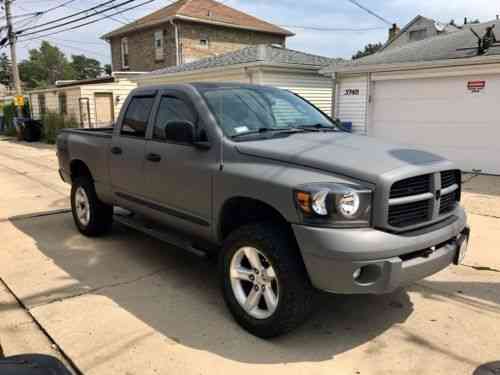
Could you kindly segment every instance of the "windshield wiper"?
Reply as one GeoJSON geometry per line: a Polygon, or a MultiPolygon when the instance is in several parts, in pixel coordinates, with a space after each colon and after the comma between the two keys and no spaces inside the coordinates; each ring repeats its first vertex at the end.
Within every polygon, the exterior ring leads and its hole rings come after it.
{"type": "Polygon", "coordinates": [[[255,130],[249,131],[242,133],[236,134],[231,136],[231,138],[235,138],[243,136],[259,134],[270,132],[277,133],[285,133],[289,134],[293,133],[304,132],[305,130],[306,129],[298,128],[270,128],[262,127],[260,128],[255,130]]]}
{"type": "Polygon", "coordinates": [[[316,123],[318,124],[306,125],[301,125],[296,128],[309,131],[315,131],[319,132],[324,131],[340,131],[336,127],[327,125],[322,125],[324,124],[316,123]]]}

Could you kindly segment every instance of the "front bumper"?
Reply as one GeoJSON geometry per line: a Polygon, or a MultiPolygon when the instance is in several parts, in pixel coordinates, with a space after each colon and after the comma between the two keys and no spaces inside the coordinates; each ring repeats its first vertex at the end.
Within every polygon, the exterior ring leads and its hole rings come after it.
{"type": "Polygon", "coordinates": [[[378,294],[387,293],[433,274],[445,268],[453,262],[458,250],[456,239],[467,227],[465,211],[459,206],[452,217],[429,228],[421,229],[410,233],[394,234],[371,228],[355,229],[345,229],[323,228],[300,225],[292,225],[307,270],[313,285],[319,289],[335,293],[371,293],[378,294]],[[366,271],[363,277],[355,280],[352,274],[362,267],[366,271]]]}

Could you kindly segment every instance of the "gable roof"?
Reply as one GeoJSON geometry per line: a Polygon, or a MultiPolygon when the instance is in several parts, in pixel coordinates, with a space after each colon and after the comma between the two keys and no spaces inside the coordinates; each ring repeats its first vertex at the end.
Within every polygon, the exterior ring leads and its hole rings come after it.
{"type": "MultiPolygon", "coordinates": [[[[389,40],[384,44],[380,50],[381,51],[385,49],[389,46],[396,40],[403,35],[416,23],[421,20],[425,20],[431,22],[436,22],[434,19],[428,18],[421,15],[418,15],[413,19],[400,30],[395,36],[395,37],[389,40]]],[[[451,24],[445,24],[443,32],[446,33],[452,32],[461,30],[458,27],[451,24]]]]}
{"type": "Polygon", "coordinates": [[[153,71],[140,76],[144,77],[196,71],[213,68],[253,63],[260,63],[264,65],[285,65],[301,67],[315,68],[318,70],[331,64],[334,59],[279,47],[268,45],[258,45],[246,47],[240,50],[231,52],[214,57],[199,60],[192,62],[153,71]]]}
{"type": "Polygon", "coordinates": [[[294,34],[287,30],[225,5],[214,0],[180,0],[170,5],[160,9],[131,23],[105,34],[100,38],[105,39],[128,33],[132,31],[148,27],[175,19],[181,19],[194,22],[198,22],[257,31],[288,36],[293,36],[294,34]]]}
{"type": "Polygon", "coordinates": [[[351,70],[362,71],[369,71],[374,66],[378,65],[414,63],[419,63],[448,60],[463,61],[474,57],[479,58],[493,56],[500,56],[500,46],[491,47],[484,55],[478,57],[476,49],[460,50],[466,48],[477,47],[477,39],[470,30],[472,27],[481,37],[485,33],[488,26],[496,25],[496,30],[500,30],[500,20],[496,20],[479,24],[470,25],[458,31],[446,34],[439,35],[390,49],[378,52],[360,59],[334,64],[327,68],[322,70],[321,73],[331,73],[337,71],[347,71],[351,70]]]}

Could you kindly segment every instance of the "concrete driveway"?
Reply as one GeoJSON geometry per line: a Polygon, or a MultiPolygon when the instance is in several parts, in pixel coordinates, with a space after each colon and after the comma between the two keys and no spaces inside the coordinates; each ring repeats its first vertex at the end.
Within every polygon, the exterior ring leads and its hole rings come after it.
{"type": "Polygon", "coordinates": [[[219,291],[215,263],[201,259],[116,224],[111,235],[97,239],[89,239],[80,235],[74,227],[70,213],[64,211],[68,206],[68,187],[59,181],[53,148],[0,140],[0,237],[2,241],[0,277],[5,285],[0,287],[0,340],[7,354],[34,351],[53,353],[73,364],[75,371],[87,374],[249,374],[262,373],[311,374],[472,374],[481,364],[500,360],[500,255],[500,178],[475,177],[464,186],[464,201],[469,211],[473,234],[470,251],[464,266],[452,267],[405,290],[387,296],[317,296],[314,314],[308,323],[288,336],[266,341],[250,336],[234,323],[225,307],[219,291]]]}

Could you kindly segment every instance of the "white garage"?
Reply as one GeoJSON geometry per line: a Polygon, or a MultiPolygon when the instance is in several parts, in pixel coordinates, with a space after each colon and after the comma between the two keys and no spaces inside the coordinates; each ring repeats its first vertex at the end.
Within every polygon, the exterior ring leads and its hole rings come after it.
{"type": "Polygon", "coordinates": [[[307,99],[326,113],[330,115],[332,104],[332,81],[327,77],[319,73],[319,70],[330,65],[334,60],[326,57],[309,54],[273,45],[256,45],[217,56],[175,66],[155,71],[138,76],[135,79],[139,86],[143,85],[200,82],[236,82],[269,85],[289,90],[307,99]]]}
{"type": "Polygon", "coordinates": [[[490,48],[484,55],[478,56],[475,50],[464,50],[465,56],[457,56],[462,47],[474,45],[472,32],[462,31],[451,35],[431,38],[402,47],[388,50],[348,64],[334,65],[327,70],[335,80],[334,116],[353,125],[353,131],[386,140],[437,153],[454,161],[465,171],[477,171],[481,173],[500,175],[500,46],[490,48]]]}
{"type": "Polygon", "coordinates": [[[458,77],[427,78],[400,80],[385,80],[375,81],[372,87],[373,97],[368,134],[376,137],[395,142],[401,142],[419,148],[430,150],[457,162],[465,170],[500,175],[500,74],[496,75],[474,75],[458,77]],[[477,93],[470,89],[468,85],[477,85],[477,93]],[[483,84],[485,88],[479,89],[483,84]]]}

